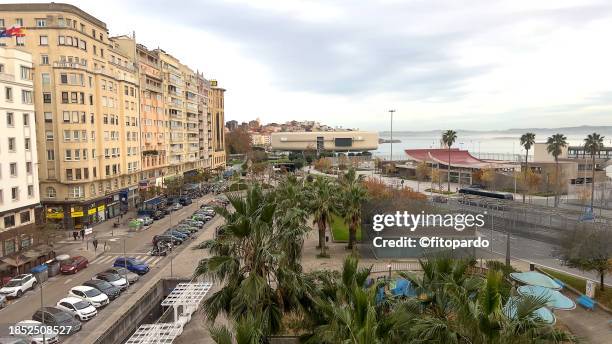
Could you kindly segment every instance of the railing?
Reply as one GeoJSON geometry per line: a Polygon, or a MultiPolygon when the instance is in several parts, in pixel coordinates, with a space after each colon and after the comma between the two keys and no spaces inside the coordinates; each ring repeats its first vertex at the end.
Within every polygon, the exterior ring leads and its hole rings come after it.
{"type": "Polygon", "coordinates": [[[15,80],[15,76],[13,74],[1,73],[0,74],[0,80],[7,81],[13,81],[15,80]]]}
{"type": "Polygon", "coordinates": [[[64,61],[57,61],[53,63],[53,67],[58,68],[69,68],[78,69],[87,70],[87,66],[83,65],[79,63],[64,61]]]}

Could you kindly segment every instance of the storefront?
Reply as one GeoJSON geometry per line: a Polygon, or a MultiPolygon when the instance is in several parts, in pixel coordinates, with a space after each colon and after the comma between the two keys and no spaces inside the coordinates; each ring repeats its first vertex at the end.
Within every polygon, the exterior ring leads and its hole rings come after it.
{"type": "Polygon", "coordinates": [[[73,227],[71,227],[77,230],[78,230],[82,229],[86,227],[87,223],[86,224],[87,219],[84,215],[83,206],[79,206],[75,205],[70,208],[70,218],[72,219],[73,227]]]}

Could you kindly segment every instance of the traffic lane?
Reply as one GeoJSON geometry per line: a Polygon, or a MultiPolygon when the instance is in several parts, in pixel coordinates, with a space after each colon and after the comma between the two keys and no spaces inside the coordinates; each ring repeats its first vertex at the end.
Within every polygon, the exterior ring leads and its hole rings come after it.
{"type": "MultiPolygon", "coordinates": [[[[84,269],[73,275],[62,275],[52,278],[43,284],[43,297],[42,304],[45,306],[54,306],[61,298],[66,297],[69,289],[91,279],[95,275],[109,268],[113,264],[104,265],[90,264],[88,268],[84,269]]],[[[30,319],[36,310],[40,308],[41,304],[40,295],[40,286],[34,290],[30,290],[20,298],[16,299],[0,311],[1,322],[3,326],[16,323],[22,320],[30,319]]],[[[169,218],[167,215],[165,218],[154,222],[149,229],[142,231],[134,232],[132,237],[125,237],[126,252],[131,252],[138,249],[146,249],[151,247],[151,241],[153,236],[165,231],[170,225],[169,218]]],[[[199,207],[200,202],[195,202],[172,215],[174,221],[175,215],[177,220],[172,222],[175,224],[188,216],[199,207]]],[[[117,253],[122,254],[123,243],[120,239],[121,250],[114,252],[107,251],[103,254],[108,254],[117,253]]],[[[162,259],[156,268],[164,266],[166,259],[162,259]]],[[[207,224],[198,233],[208,229],[211,225],[207,224]]]]}

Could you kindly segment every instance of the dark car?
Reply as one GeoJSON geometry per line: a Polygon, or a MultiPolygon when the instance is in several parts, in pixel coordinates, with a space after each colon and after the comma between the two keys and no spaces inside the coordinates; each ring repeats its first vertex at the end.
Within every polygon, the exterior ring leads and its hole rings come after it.
{"type": "Polygon", "coordinates": [[[48,326],[61,326],[64,333],[71,334],[75,333],[81,329],[81,322],[77,320],[69,313],[63,310],[53,307],[43,307],[33,314],[32,319],[40,322],[48,326]]]}
{"type": "Polygon", "coordinates": [[[107,295],[110,300],[115,300],[120,294],[122,290],[118,287],[114,286],[108,282],[100,279],[90,280],[81,284],[87,286],[94,288],[107,295]]]}
{"type": "Polygon", "coordinates": [[[151,214],[151,218],[154,220],[159,220],[165,217],[165,216],[164,212],[160,210],[157,210],[151,214]]]}
{"type": "Polygon", "coordinates": [[[183,243],[184,241],[182,238],[168,234],[163,234],[161,235],[157,235],[153,237],[152,245],[153,243],[154,247],[158,242],[162,242],[162,241],[166,242],[170,242],[174,245],[179,245],[183,243]]]}
{"type": "Polygon", "coordinates": [[[150,268],[146,263],[132,257],[118,257],[115,261],[113,265],[115,267],[124,267],[129,270],[140,275],[143,275],[149,272],[150,268]]]}
{"type": "Polygon", "coordinates": [[[60,272],[67,274],[74,274],[88,266],[88,260],[84,257],[80,256],[76,256],[62,262],[60,266],[60,272]]]}
{"type": "Polygon", "coordinates": [[[191,235],[177,230],[171,229],[168,230],[164,232],[164,234],[169,235],[180,238],[184,241],[188,239],[190,236],[191,235]]]}
{"type": "Polygon", "coordinates": [[[178,200],[178,201],[181,205],[186,206],[190,204],[192,204],[192,199],[189,197],[180,197],[178,200]]]}

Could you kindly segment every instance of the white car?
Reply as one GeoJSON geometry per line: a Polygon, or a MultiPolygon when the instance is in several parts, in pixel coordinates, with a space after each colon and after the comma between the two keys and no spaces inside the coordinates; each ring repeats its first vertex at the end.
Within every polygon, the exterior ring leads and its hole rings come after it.
{"type": "Polygon", "coordinates": [[[77,286],[70,289],[68,296],[76,297],[82,300],[87,301],[92,304],[96,308],[104,307],[109,304],[109,299],[107,295],[92,287],[86,286],[77,286]]]}
{"type": "Polygon", "coordinates": [[[86,321],[91,319],[97,315],[97,309],[88,302],[76,297],[67,297],[62,299],[57,303],[56,307],[65,311],[73,315],[77,319],[82,321],[86,321]]]}
{"type": "Polygon", "coordinates": [[[21,274],[11,279],[5,286],[0,289],[0,294],[3,294],[6,298],[13,297],[21,297],[27,290],[32,289],[36,286],[37,282],[36,278],[31,274],[21,274]]]}
{"type": "Polygon", "coordinates": [[[59,335],[57,331],[53,331],[52,327],[43,325],[41,322],[33,320],[24,320],[17,323],[14,328],[14,331],[18,331],[25,334],[29,334],[32,343],[39,344],[50,344],[59,343],[59,335]]]}

